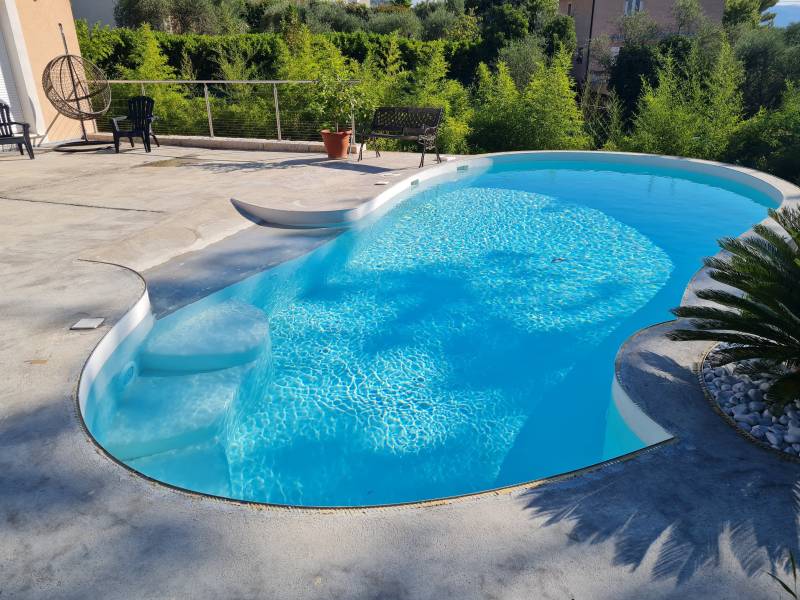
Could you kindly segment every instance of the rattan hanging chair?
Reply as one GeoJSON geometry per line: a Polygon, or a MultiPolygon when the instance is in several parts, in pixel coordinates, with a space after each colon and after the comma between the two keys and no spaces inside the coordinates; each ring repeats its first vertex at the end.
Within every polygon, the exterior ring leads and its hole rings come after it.
{"type": "Polygon", "coordinates": [[[58,150],[92,150],[99,146],[108,147],[108,143],[89,140],[84,123],[98,118],[106,113],[111,104],[111,89],[104,72],[96,65],[87,59],[69,53],[61,24],[59,24],[66,54],[51,59],[43,71],[42,82],[45,95],[61,116],[80,121],[82,132],[81,141],[61,144],[54,149],[58,150]]]}

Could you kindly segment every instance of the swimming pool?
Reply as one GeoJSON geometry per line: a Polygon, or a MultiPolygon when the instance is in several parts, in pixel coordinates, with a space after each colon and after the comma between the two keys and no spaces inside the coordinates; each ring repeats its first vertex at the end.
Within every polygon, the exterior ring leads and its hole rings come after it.
{"type": "Polygon", "coordinates": [[[132,468],[155,479],[198,492],[251,501],[308,506],[352,506],[397,503],[461,495],[512,485],[592,465],[642,448],[658,440],[639,438],[619,413],[611,395],[615,355],[622,342],[640,328],[669,318],[703,256],[716,252],[716,238],[740,233],[763,218],[775,200],[740,174],[686,167],[687,162],[554,153],[509,155],[475,159],[429,171],[383,195],[387,202],[327,244],[305,255],[226,288],[156,321],[145,317],[99,369],[81,406],[88,429],[101,445],[132,468]]]}

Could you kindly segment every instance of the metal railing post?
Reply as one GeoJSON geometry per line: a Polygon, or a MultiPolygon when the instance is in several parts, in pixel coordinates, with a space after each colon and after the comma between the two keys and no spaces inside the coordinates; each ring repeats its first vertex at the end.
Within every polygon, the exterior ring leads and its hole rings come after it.
{"type": "Polygon", "coordinates": [[[278,142],[282,140],[282,137],[279,104],[278,97],[277,85],[273,83],[273,92],[275,111],[277,138],[278,142]]]}
{"type": "MultiPolygon", "coordinates": [[[[147,86],[166,85],[181,85],[190,86],[196,92],[196,85],[202,85],[207,118],[208,134],[211,138],[215,137],[212,109],[212,104],[209,92],[209,85],[271,85],[273,89],[273,96],[275,112],[275,120],[277,140],[282,141],[283,137],[279,99],[278,85],[290,84],[317,85],[318,80],[214,80],[182,79],[160,80],[133,79],[128,80],[107,80],[110,85],[122,85],[131,86],[133,90],[138,85],[143,96],[147,94],[147,86]]],[[[290,134],[290,138],[313,133],[318,127],[319,123],[309,123],[304,121],[293,125],[290,134]]],[[[246,136],[253,133],[252,127],[245,123],[236,122],[232,124],[225,121],[223,135],[236,135],[238,131],[230,125],[240,125],[241,133],[246,136]]],[[[351,106],[350,125],[353,132],[350,141],[350,153],[358,147],[356,131],[355,105],[351,106]]],[[[191,131],[183,131],[177,135],[186,135],[198,133],[191,127],[191,131]]],[[[268,126],[264,123],[258,125],[258,133],[265,132],[264,128],[268,126]]],[[[345,82],[353,85],[358,84],[359,80],[346,80],[345,82]]]]}
{"type": "MultiPolygon", "coordinates": [[[[355,151],[358,147],[358,143],[356,137],[357,133],[356,129],[355,112],[355,102],[354,98],[351,102],[351,138],[351,142],[350,147],[348,151],[351,156],[355,154],[354,150],[355,151]]],[[[357,92],[356,87],[357,82],[350,81],[351,90],[354,94],[357,92]]]]}
{"type": "Polygon", "coordinates": [[[354,150],[357,145],[356,136],[356,128],[354,111],[351,106],[351,127],[350,146],[348,150],[349,158],[354,154],[354,150]]]}
{"type": "Polygon", "coordinates": [[[206,109],[207,113],[208,125],[209,133],[210,137],[214,137],[213,123],[210,103],[207,84],[203,83],[204,92],[204,96],[206,109]]]}

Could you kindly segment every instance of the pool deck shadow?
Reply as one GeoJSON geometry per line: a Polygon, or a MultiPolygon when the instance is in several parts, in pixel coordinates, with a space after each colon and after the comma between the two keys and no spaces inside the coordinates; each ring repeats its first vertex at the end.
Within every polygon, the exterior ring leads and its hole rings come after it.
{"type": "MultiPolygon", "coordinates": [[[[653,580],[674,579],[678,585],[687,583],[702,572],[734,560],[742,573],[755,579],[785,561],[790,550],[797,556],[800,470],[797,465],[744,441],[731,427],[712,411],[700,388],[693,369],[708,344],[669,342],[663,335],[676,325],[668,322],[643,331],[624,345],[619,358],[619,378],[626,391],[651,417],[676,436],[675,442],[625,461],[554,486],[543,486],[524,493],[525,508],[547,525],[568,525],[571,543],[590,545],[610,541],[614,548],[614,565],[633,570],[640,568],[648,556],[653,580]],[[720,543],[727,538],[727,549],[720,543]]],[[[765,593],[771,588],[765,581],[765,593]]]]}

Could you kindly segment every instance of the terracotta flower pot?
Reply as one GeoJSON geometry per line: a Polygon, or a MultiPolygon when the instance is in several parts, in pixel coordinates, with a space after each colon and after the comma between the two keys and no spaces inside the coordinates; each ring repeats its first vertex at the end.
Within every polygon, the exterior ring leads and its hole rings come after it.
{"type": "Polygon", "coordinates": [[[351,130],[333,132],[325,128],[321,133],[326,151],[329,158],[336,159],[347,158],[349,150],[351,130]]]}

